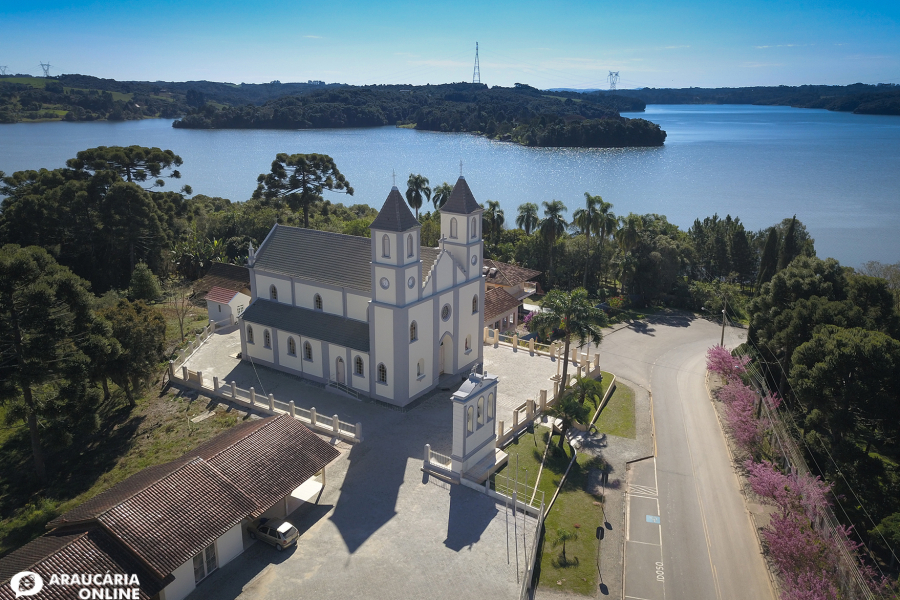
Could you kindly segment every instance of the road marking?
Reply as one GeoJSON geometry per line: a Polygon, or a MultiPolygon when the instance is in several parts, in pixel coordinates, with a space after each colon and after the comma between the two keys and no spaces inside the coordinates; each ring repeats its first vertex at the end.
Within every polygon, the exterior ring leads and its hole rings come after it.
{"type": "Polygon", "coordinates": [[[646,521],[649,523],[660,524],[660,518],[659,516],[651,515],[646,515],[646,521]]]}
{"type": "Polygon", "coordinates": [[[644,542],[633,540],[628,540],[629,543],[635,544],[648,545],[656,547],[661,547],[659,546],[661,545],[648,542],[644,542]]]}
{"type": "Polygon", "coordinates": [[[655,496],[649,496],[637,494],[629,493],[628,496],[632,498],[640,498],[653,500],[657,500],[659,499],[655,496]]]}
{"type": "Polygon", "coordinates": [[[629,488],[638,494],[644,494],[652,496],[657,496],[657,489],[648,486],[634,485],[629,485],[629,488]]]}

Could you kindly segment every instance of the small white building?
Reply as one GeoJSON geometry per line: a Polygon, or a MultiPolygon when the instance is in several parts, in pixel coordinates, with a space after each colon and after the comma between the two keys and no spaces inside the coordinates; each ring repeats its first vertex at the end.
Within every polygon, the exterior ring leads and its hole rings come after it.
{"type": "Polygon", "coordinates": [[[220,327],[234,324],[250,303],[251,297],[245,293],[216,286],[213,286],[206,295],[206,300],[209,320],[214,322],[220,327]]]}

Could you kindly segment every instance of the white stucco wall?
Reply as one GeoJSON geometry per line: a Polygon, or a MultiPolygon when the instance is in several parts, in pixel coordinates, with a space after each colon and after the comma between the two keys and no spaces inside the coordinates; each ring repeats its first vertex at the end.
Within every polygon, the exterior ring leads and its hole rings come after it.
{"type": "Polygon", "coordinates": [[[367,311],[370,299],[369,297],[355,294],[347,293],[347,317],[356,320],[366,322],[368,321],[367,315],[367,311]]]}
{"type": "Polygon", "coordinates": [[[164,589],[160,595],[161,600],[181,600],[195,589],[193,565],[191,558],[172,572],[174,580],[164,589]]]}
{"type": "Polygon", "coordinates": [[[355,351],[351,351],[351,363],[350,368],[351,376],[350,385],[356,389],[362,390],[368,392],[370,391],[370,363],[368,354],[362,353],[355,351]],[[357,375],[355,371],[355,363],[357,355],[362,358],[364,367],[363,370],[363,375],[357,375]]]}
{"type": "Polygon", "coordinates": [[[484,298],[480,295],[481,285],[481,280],[474,280],[459,289],[460,304],[458,313],[459,331],[459,340],[457,346],[457,364],[461,366],[469,363],[477,356],[476,345],[481,342],[481,333],[483,329],[482,316],[484,298]],[[479,310],[472,314],[472,299],[476,294],[479,298],[479,310]],[[466,335],[471,335],[470,353],[466,353],[465,346],[466,335]]]}
{"type": "Polygon", "coordinates": [[[424,390],[433,383],[435,371],[434,364],[434,349],[435,345],[433,320],[434,316],[433,301],[426,301],[409,309],[409,322],[407,326],[407,332],[412,321],[416,321],[418,334],[418,340],[410,344],[408,374],[410,397],[424,390]],[[420,359],[424,359],[424,375],[420,380],[417,376],[417,364],[420,359]]]}
{"type": "Polygon", "coordinates": [[[314,299],[317,292],[322,298],[323,306],[322,310],[327,313],[343,316],[344,309],[343,304],[343,295],[341,291],[316,286],[305,283],[294,282],[296,305],[311,310],[315,309],[314,299]]]}
{"type": "Polygon", "coordinates": [[[255,273],[257,296],[267,300],[271,300],[270,289],[273,284],[277,290],[278,302],[282,303],[291,304],[292,300],[290,281],[286,279],[281,279],[258,273],[255,273]]]}
{"type": "Polygon", "coordinates": [[[401,282],[396,281],[398,270],[375,266],[374,271],[375,275],[373,295],[376,300],[388,304],[397,304],[397,299],[398,289],[401,282]],[[389,288],[385,290],[381,287],[380,282],[382,278],[386,278],[389,282],[389,288]]]}
{"type": "Polygon", "coordinates": [[[303,361],[302,368],[304,373],[319,377],[323,377],[324,370],[323,367],[323,342],[308,338],[303,338],[303,342],[309,342],[312,348],[312,360],[306,360],[302,344],[298,349],[298,353],[303,361]]]}
{"type": "Polygon", "coordinates": [[[337,374],[337,358],[339,357],[343,359],[344,365],[344,383],[349,385],[349,376],[352,369],[351,364],[348,362],[346,348],[332,344],[328,344],[329,362],[328,371],[330,379],[335,379],[337,374]]]}
{"type": "Polygon", "coordinates": [[[243,523],[238,523],[231,529],[218,539],[216,543],[216,547],[219,567],[221,568],[243,552],[242,530],[243,523]]]}
{"type": "Polygon", "coordinates": [[[404,273],[403,286],[404,293],[403,295],[405,304],[409,304],[418,300],[422,283],[419,275],[420,269],[420,265],[415,265],[406,269],[404,273]],[[413,285],[411,289],[408,284],[410,278],[413,278],[413,285]]]}
{"type": "Polygon", "coordinates": [[[450,254],[444,251],[439,257],[431,274],[434,294],[447,289],[454,285],[454,274],[453,272],[456,267],[450,254]]]}
{"type": "Polygon", "coordinates": [[[247,347],[247,352],[252,358],[256,358],[274,362],[274,351],[275,337],[273,331],[269,328],[245,321],[243,322],[244,332],[244,339],[248,340],[246,345],[247,347]],[[267,328],[272,336],[272,347],[267,349],[264,345],[265,336],[264,333],[267,328]],[[246,328],[252,325],[254,343],[250,343],[246,333],[246,328]]]}
{"type": "Polygon", "coordinates": [[[395,380],[397,373],[395,368],[394,339],[394,318],[393,311],[382,307],[374,306],[374,341],[374,355],[372,368],[376,370],[379,363],[384,363],[387,370],[387,384],[377,382],[377,373],[373,373],[374,391],[380,395],[392,399],[394,398],[395,380]]]}
{"type": "Polygon", "coordinates": [[[279,330],[278,335],[278,357],[280,365],[299,371],[303,372],[303,362],[302,357],[303,347],[302,343],[304,340],[297,334],[279,330]],[[296,345],[296,352],[294,356],[290,355],[288,351],[288,338],[293,338],[296,345]]]}
{"type": "MultiPolygon", "coordinates": [[[[435,317],[438,321],[438,331],[439,329],[438,341],[442,338],[444,334],[448,332],[453,335],[453,325],[454,319],[459,317],[459,307],[454,305],[453,298],[453,292],[442,294],[439,298],[435,313],[435,317]],[[446,321],[441,320],[441,312],[445,304],[450,304],[451,308],[451,317],[446,321]]],[[[454,339],[454,343],[458,343],[458,340],[454,339]]]]}

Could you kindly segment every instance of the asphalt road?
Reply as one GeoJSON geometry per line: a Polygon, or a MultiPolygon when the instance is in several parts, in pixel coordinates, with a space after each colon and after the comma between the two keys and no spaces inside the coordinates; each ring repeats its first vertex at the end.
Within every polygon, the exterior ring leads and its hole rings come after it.
{"type": "MultiPolygon", "coordinates": [[[[720,325],[686,315],[674,315],[654,318],[608,334],[599,350],[603,368],[647,388],[652,394],[656,436],[656,457],[655,466],[658,496],[661,566],[650,560],[630,564],[626,553],[626,597],[643,598],[632,594],[647,589],[643,584],[657,581],[662,573],[665,599],[715,599],[774,600],[764,563],[727,451],[724,437],[705,389],[705,351],[719,341],[720,325]]],[[[744,339],[744,331],[728,328],[725,338],[726,346],[732,347],[744,339]]],[[[630,519],[646,520],[652,509],[634,504],[630,519]]]]}

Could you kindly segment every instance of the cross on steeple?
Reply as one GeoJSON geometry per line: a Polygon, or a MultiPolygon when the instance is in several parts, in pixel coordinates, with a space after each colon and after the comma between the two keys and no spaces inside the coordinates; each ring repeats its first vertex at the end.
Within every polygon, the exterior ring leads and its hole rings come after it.
{"type": "Polygon", "coordinates": [[[461,159],[459,164],[460,166],[460,176],[464,175],[463,174],[462,172],[463,170],[463,162],[461,159]]]}
{"type": "Polygon", "coordinates": [[[393,186],[396,187],[396,174],[394,170],[392,170],[392,172],[393,186]]]}

